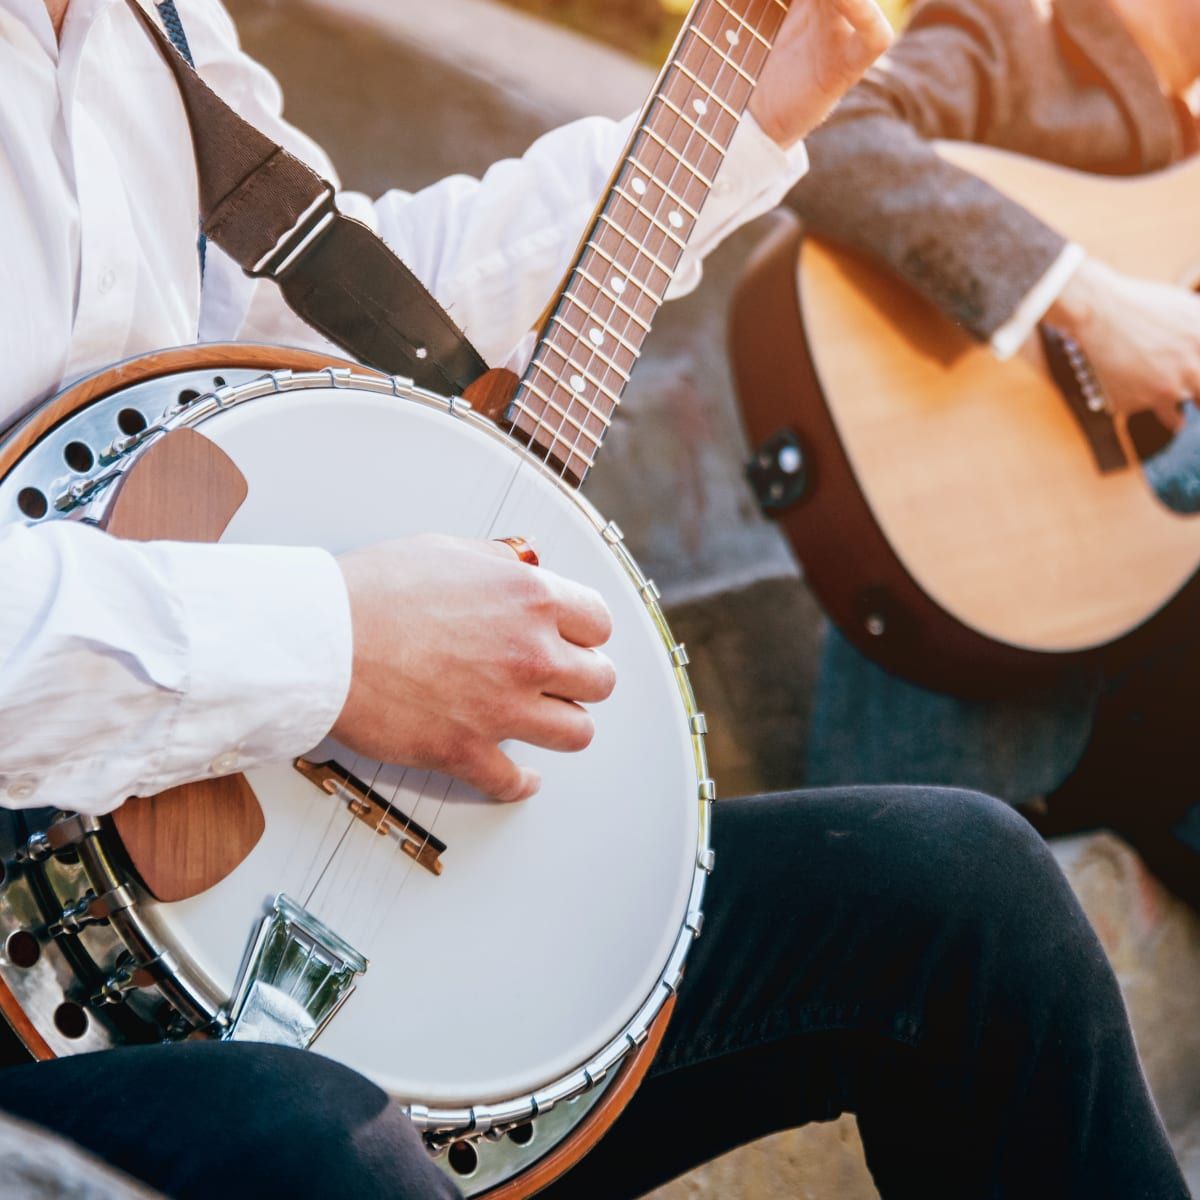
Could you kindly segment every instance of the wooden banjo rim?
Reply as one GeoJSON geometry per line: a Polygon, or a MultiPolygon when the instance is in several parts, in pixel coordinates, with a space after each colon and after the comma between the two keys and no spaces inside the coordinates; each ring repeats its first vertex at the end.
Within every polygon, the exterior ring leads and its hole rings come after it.
{"type": "Polygon", "coordinates": [[[258,344],[207,343],[158,351],[126,360],[87,376],[73,384],[42,405],[5,435],[0,435],[0,478],[4,477],[34,444],[56,426],[90,404],[118,390],[182,371],[208,368],[233,370],[242,369],[314,371],[329,368],[352,368],[358,373],[371,373],[368,368],[333,354],[295,348],[258,344]]]}

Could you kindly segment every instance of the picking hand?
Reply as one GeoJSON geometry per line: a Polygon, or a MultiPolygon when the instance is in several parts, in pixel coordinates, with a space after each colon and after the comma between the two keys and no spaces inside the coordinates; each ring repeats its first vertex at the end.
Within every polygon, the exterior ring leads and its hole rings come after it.
{"type": "Polygon", "coordinates": [[[870,66],[890,45],[894,34],[874,0],[793,0],[748,107],[762,129],[785,149],[815,129],[870,66]]]}
{"type": "Polygon", "coordinates": [[[1047,321],[1071,334],[1083,349],[1113,412],[1127,416],[1142,410],[1152,410],[1165,427],[1175,432],[1182,424],[1181,405],[1189,397],[1200,397],[1200,297],[1180,287],[1129,277],[1093,259],[1086,260],[1047,315],[1047,321]]]}
{"type": "Polygon", "coordinates": [[[512,738],[552,750],[579,751],[589,744],[595,731],[591,717],[579,704],[606,700],[616,684],[612,662],[594,649],[609,639],[612,620],[600,596],[588,588],[519,561],[510,545],[424,535],[370,547],[339,558],[350,596],[355,651],[349,695],[332,735],[358,753],[382,761],[445,772],[500,801],[523,800],[536,792],[540,781],[535,771],[517,766],[498,745],[512,738]]]}

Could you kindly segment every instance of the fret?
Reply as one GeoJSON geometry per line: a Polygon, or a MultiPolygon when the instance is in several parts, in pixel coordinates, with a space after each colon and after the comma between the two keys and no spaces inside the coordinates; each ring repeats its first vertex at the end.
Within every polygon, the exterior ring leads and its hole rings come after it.
{"type": "MultiPolygon", "coordinates": [[[[631,187],[636,191],[636,183],[644,175],[647,180],[642,182],[644,191],[648,191],[649,185],[653,184],[657,188],[678,207],[683,209],[693,220],[697,220],[699,216],[698,211],[694,209],[681,197],[676,194],[671,188],[664,184],[651,172],[640,169],[632,173],[631,187]]],[[[637,203],[622,191],[619,193],[632,203],[637,203]]],[[[641,200],[645,199],[644,192],[641,195],[641,200]]]]}
{"type": "MultiPolygon", "coordinates": [[[[564,296],[564,300],[569,300],[582,310],[603,329],[606,335],[611,337],[632,355],[635,361],[640,354],[640,348],[636,347],[606,324],[597,320],[590,310],[578,300],[573,298],[568,294],[564,296]]],[[[584,335],[572,326],[557,312],[551,315],[551,321],[559,326],[570,335],[581,341],[585,341],[584,335]]]]}
{"type": "MultiPolygon", "coordinates": [[[[602,440],[573,417],[568,409],[564,408],[546,396],[544,392],[530,381],[526,381],[524,386],[535,395],[552,411],[561,418],[559,427],[560,431],[563,423],[569,424],[576,429],[577,433],[587,437],[598,448],[602,440]]],[[[544,414],[535,414],[528,407],[523,400],[518,397],[513,402],[513,406],[540,420],[544,414]]],[[[596,415],[600,420],[606,429],[612,422],[603,420],[599,413],[589,410],[590,415],[596,415]]]]}
{"type": "MultiPolygon", "coordinates": [[[[584,384],[591,383],[602,396],[612,402],[615,407],[619,402],[619,396],[614,395],[606,386],[598,380],[584,367],[571,358],[568,352],[548,340],[543,345],[543,351],[553,350],[575,373],[570,382],[564,384],[560,373],[549,369],[540,351],[538,364],[564,387],[569,387],[575,398],[585,403],[590,403],[585,395],[584,384]],[[575,387],[575,380],[580,385],[575,387]]],[[[624,376],[627,383],[628,377],[624,376]]]]}
{"type": "MultiPolygon", "coordinates": [[[[612,190],[614,194],[624,200],[649,221],[650,225],[676,244],[681,251],[686,247],[686,241],[677,234],[676,229],[682,229],[683,221],[682,214],[676,214],[679,224],[670,229],[656,218],[661,208],[661,204],[653,211],[639,199],[629,195],[618,185],[614,185],[612,190]]],[[[672,223],[668,216],[668,224],[672,223]]]]}
{"type": "Polygon", "coordinates": [[[517,431],[525,434],[530,440],[530,447],[539,452],[543,461],[548,462],[552,457],[558,459],[563,465],[563,471],[570,472],[572,461],[578,459],[583,465],[583,470],[571,472],[580,478],[595,465],[594,457],[586,454],[565,438],[541,425],[527,410],[525,414],[534,421],[534,427],[530,429],[522,429],[520,425],[513,426],[517,431]],[[537,440],[539,434],[548,434],[550,445],[545,445],[537,440]],[[560,443],[565,449],[565,455],[556,453],[555,443],[560,443]]]}
{"type": "MultiPolygon", "coordinates": [[[[631,269],[623,266],[597,243],[590,240],[585,244],[619,272],[623,280],[633,284],[640,291],[655,303],[656,307],[660,307],[663,301],[651,288],[631,273],[631,269]]],[[[666,266],[653,258],[642,246],[628,243],[634,251],[635,256],[644,255],[658,269],[664,272],[669,280],[672,273],[666,266]]]]}
{"type": "MultiPolygon", "coordinates": [[[[635,264],[639,253],[663,273],[669,283],[675,270],[664,263],[639,242],[626,235],[625,242],[634,252],[634,260],[635,264]]],[[[624,278],[644,292],[641,281],[634,275],[630,274],[630,268],[623,266],[614,258],[593,241],[589,241],[588,246],[615,267],[624,278]]],[[[599,219],[620,234],[620,226],[602,211],[599,219]]]]}
{"type": "Polygon", "coordinates": [[[740,122],[741,114],[731,107],[720,97],[713,93],[707,85],[681,61],[676,61],[673,65],[674,69],[683,75],[695,85],[705,92],[706,96],[715,103],[736,121],[740,122]]]}
{"type": "Polygon", "coordinates": [[[737,63],[731,59],[710,39],[698,28],[692,27],[689,32],[701,41],[727,65],[733,69],[742,79],[753,87],[757,82],[754,76],[750,75],[737,63]]]}
{"type": "Polygon", "coordinates": [[[662,104],[672,112],[687,126],[694,132],[698,134],[715,149],[724,154],[728,146],[711,137],[707,132],[689,117],[664,94],[658,97],[658,102],[662,104]]]}
{"type": "MultiPolygon", "coordinates": [[[[576,373],[575,377],[583,383],[590,383],[599,394],[616,406],[621,401],[606,385],[596,378],[589,368],[578,363],[567,350],[552,342],[545,343],[545,350],[552,349],[563,361],[565,366],[576,373]]],[[[622,383],[628,383],[630,377],[597,352],[596,357],[601,358],[605,365],[621,378],[622,383]]],[[[540,363],[547,372],[561,381],[562,375],[558,372],[551,371],[543,356],[540,363]]],[[[589,402],[585,392],[571,385],[571,390],[578,399],[589,402]]]]}
{"type": "MultiPolygon", "coordinates": [[[[607,369],[615,373],[625,383],[629,382],[630,376],[621,366],[604,354],[596,343],[577,334],[572,334],[580,347],[603,363],[607,369]]],[[[553,349],[571,366],[580,371],[588,378],[592,378],[584,367],[578,365],[558,343],[551,339],[546,342],[546,346],[553,349]]],[[[596,380],[592,381],[603,391],[603,385],[596,380]]],[[[608,396],[615,403],[619,402],[618,397],[608,396]]],[[[569,329],[565,323],[559,322],[565,330],[569,329]]]]}
{"type": "Polygon", "coordinates": [[[722,0],[713,0],[717,5],[736,20],[739,25],[746,30],[769,51],[773,46],[757,29],[726,3],[722,0]]]}
{"type": "MultiPolygon", "coordinates": [[[[602,212],[599,219],[624,237],[626,241],[635,246],[638,253],[642,254],[670,278],[675,267],[669,267],[645,247],[645,240],[634,237],[607,213],[602,212]]],[[[651,227],[656,229],[673,243],[678,250],[682,251],[686,245],[685,240],[679,237],[677,233],[655,220],[654,216],[626,197],[621,197],[632,204],[636,212],[645,217],[651,227]]]]}
{"type": "Polygon", "coordinates": [[[648,333],[651,327],[642,317],[617,298],[604,290],[604,285],[601,284],[582,267],[578,267],[575,272],[586,280],[627,316],[640,326],[644,333],[648,333]]]}
{"type": "Polygon", "coordinates": [[[704,185],[705,189],[711,189],[713,185],[712,181],[686,160],[666,141],[654,130],[644,123],[640,128],[641,132],[645,133],[682,166],[704,185]]]}
{"type": "Polygon", "coordinates": [[[628,144],[608,192],[584,238],[565,285],[547,319],[534,354],[510,408],[511,432],[573,483],[581,483],[593,465],[641,352],[643,341],[666,294],[719,171],[788,5],[785,0],[702,0],[695,7],[628,144]]]}

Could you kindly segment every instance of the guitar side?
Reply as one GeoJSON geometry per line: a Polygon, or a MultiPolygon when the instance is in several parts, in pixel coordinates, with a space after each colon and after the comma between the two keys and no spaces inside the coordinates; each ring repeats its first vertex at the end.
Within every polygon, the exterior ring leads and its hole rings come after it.
{"type": "MultiPolygon", "coordinates": [[[[1136,465],[1103,475],[1035,346],[1004,365],[894,276],[857,254],[812,238],[802,245],[795,226],[776,235],[747,270],[734,305],[733,356],[743,413],[754,446],[786,426],[800,435],[811,475],[806,495],[780,516],[816,592],[834,620],[859,647],[890,670],[925,684],[969,695],[995,694],[1099,653],[1123,657],[1150,638],[1200,564],[1200,521],[1171,514],[1154,498],[1136,465]]],[[[1141,179],[1100,179],[976,146],[952,146],[942,152],[995,184],[1119,269],[1189,284],[1200,261],[1200,232],[1173,229],[1162,217],[1200,193],[1200,166],[1191,165],[1141,179]]]]}

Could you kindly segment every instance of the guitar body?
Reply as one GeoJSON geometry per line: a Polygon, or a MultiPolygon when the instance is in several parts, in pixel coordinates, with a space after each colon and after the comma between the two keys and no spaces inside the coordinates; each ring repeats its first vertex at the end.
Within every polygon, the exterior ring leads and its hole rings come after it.
{"type": "Polygon", "coordinates": [[[415,533],[536,537],[543,566],[596,587],[614,612],[615,635],[607,647],[621,678],[612,700],[595,708],[596,739],[581,755],[517,749],[543,776],[542,792],[524,805],[497,805],[445,777],[362,760],[331,741],[303,758],[127,804],[105,820],[42,812],[0,814],[5,879],[0,891],[0,1006],[33,1054],[44,1057],[166,1037],[207,1036],[311,1045],[375,1080],[406,1106],[437,1160],[467,1195],[526,1196],[552,1180],[596,1140],[633,1093],[660,1040],[688,949],[700,925],[712,787],[704,768],[704,724],[650,582],[636,569],[619,532],[556,474],[460,401],[449,402],[387,377],[281,348],[204,346],[126,363],[72,389],[0,441],[0,522],[94,521],[123,536],[325,546],[333,551],[415,533]],[[82,444],[95,465],[72,471],[82,444]],[[216,838],[224,854],[203,853],[216,838]]]}
{"type": "MultiPolygon", "coordinates": [[[[790,230],[777,237],[746,274],[733,313],[733,350],[741,400],[752,444],[760,445],[784,428],[794,431],[806,460],[809,481],[803,495],[779,513],[817,595],[849,638],[887,668],[927,685],[972,695],[1002,691],[1093,657],[1134,652],[1192,578],[1200,561],[1200,520],[1170,512],[1152,493],[1125,430],[1111,431],[1123,460],[1100,470],[1094,445],[1066,401],[1039,342],[1004,364],[899,279],[861,255],[790,230]]],[[[986,148],[957,144],[941,147],[947,157],[990,182],[1100,258],[1131,274],[1192,287],[1200,276],[1200,227],[1184,219],[1200,198],[1200,163],[1142,178],[1098,178],[986,148]]]]}

